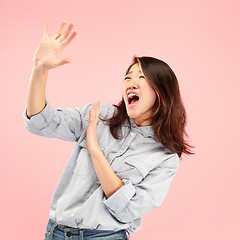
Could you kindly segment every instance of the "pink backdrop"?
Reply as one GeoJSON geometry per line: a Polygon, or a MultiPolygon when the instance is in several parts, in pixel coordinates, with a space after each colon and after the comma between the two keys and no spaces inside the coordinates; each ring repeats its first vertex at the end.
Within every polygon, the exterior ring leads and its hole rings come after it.
{"type": "Polygon", "coordinates": [[[74,21],[78,35],[63,53],[61,57],[71,57],[72,63],[50,71],[48,80],[46,96],[53,107],[76,107],[97,100],[107,103],[117,103],[121,98],[121,86],[124,74],[134,54],[157,57],[168,63],[175,72],[178,78],[182,95],[188,115],[187,131],[190,143],[196,146],[196,156],[184,156],[180,164],[180,168],[173,181],[168,194],[162,205],[145,216],[143,228],[130,236],[132,240],[166,240],[239,239],[240,216],[239,159],[239,106],[239,71],[240,37],[239,30],[240,18],[238,1],[227,0],[173,1],[136,0],[132,1],[93,0],[89,1],[25,0],[20,1],[0,0],[1,43],[0,47],[1,85],[1,124],[0,181],[1,239],[43,239],[47,222],[51,197],[58,180],[76,144],[56,139],[48,139],[31,134],[26,129],[21,115],[27,103],[27,92],[31,72],[33,55],[43,33],[45,21],[50,20],[50,34],[55,33],[62,20],[74,21]]]}

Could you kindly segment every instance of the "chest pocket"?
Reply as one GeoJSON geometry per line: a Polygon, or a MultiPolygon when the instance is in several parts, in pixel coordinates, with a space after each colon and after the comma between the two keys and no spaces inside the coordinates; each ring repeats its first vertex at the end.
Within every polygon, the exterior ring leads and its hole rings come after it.
{"type": "Polygon", "coordinates": [[[122,179],[129,179],[132,183],[134,185],[139,184],[146,176],[149,171],[148,170],[139,160],[140,159],[133,158],[129,158],[125,160],[124,159],[124,164],[122,165],[120,169],[116,169],[116,174],[122,179]]]}
{"type": "Polygon", "coordinates": [[[126,159],[125,162],[125,166],[130,170],[126,171],[124,178],[125,177],[126,177],[133,181],[133,182],[138,183],[144,179],[148,174],[152,170],[157,167],[163,167],[172,168],[172,165],[174,165],[174,161],[170,160],[173,159],[163,154],[155,153],[147,158],[142,158],[131,157],[126,159]]]}

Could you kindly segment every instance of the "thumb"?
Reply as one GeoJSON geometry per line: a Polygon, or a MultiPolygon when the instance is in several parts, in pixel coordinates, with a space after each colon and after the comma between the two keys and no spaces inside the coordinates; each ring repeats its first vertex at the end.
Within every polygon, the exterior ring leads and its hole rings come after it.
{"type": "Polygon", "coordinates": [[[57,65],[59,65],[57,66],[63,65],[67,63],[71,63],[71,60],[68,58],[64,58],[60,60],[59,61],[57,65]]]}

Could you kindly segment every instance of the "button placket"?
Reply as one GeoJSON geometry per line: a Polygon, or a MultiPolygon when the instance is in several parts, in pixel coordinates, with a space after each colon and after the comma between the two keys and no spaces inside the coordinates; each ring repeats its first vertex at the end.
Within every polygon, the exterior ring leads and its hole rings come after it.
{"type": "Polygon", "coordinates": [[[109,157],[110,165],[111,165],[116,157],[118,157],[122,155],[126,152],[129,147],[130,143],[132,142],[135,137],[135,134],[137,133],[132,132],[128,135],[130,136],[127,138],[125,143],[123,143],[121,147],[120,147],[118,152],[113,155],[111,155],[110,159],[109,157]]]}

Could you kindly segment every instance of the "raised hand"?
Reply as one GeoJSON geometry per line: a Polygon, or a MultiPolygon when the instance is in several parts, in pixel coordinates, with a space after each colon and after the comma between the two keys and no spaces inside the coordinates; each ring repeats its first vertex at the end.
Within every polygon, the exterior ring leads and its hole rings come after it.
{"type": "Polygon", "coordinates": [[[100,101],[93,103],[92,107],[89,112],[89,123],[88,127],[86,131],[86,146],[88,151],[90,155],[95,153],[96,151],[100,150],[98,143],[97,136],[97,123],[99,116],[99,109],[100,101]]]}
{"type": "Polygon", "coordinates": [[[47,22],[45,26],[44,34],[42,39],[40,42],[34,55],[34,59],[33,59],[35,66],[36,67],[43,70],[47,70],[58,67],[59,66],[71,62],[70,58],[66,58],[60,59],[59,56],[62,51],[74,38],[77,34],[77,31],[73,31],[71,34],[72,28],[73,30],[74,23],[71,22],[63,34],[63,28],[67,25],[67,22],[63,22],[58,30],[56,34],[55,34],[51,37],[49,37],[49,22],[47,22]]]}

